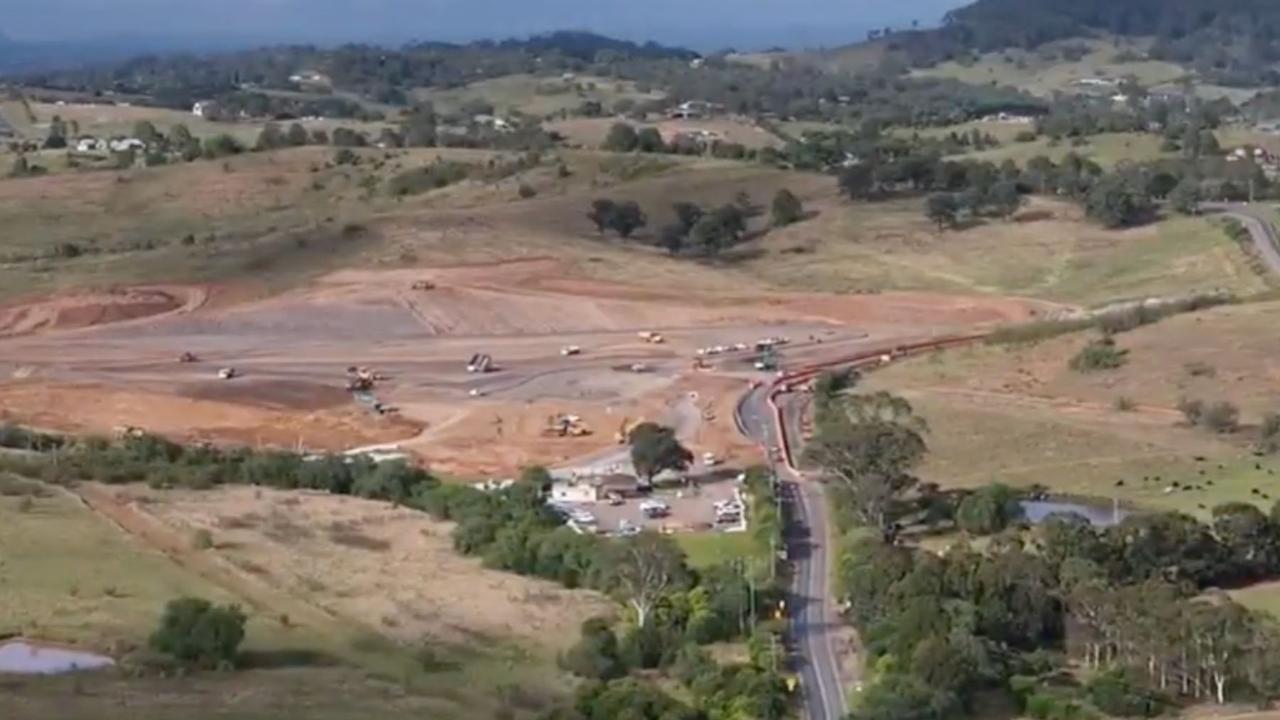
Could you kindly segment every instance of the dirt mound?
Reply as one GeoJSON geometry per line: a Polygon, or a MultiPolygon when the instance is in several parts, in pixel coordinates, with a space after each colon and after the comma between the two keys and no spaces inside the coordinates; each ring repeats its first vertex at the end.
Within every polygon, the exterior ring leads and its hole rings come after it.
{"type": "Polygon", "coordinates": [[[0,338],[61,330],[76,329],[155,316],[199,305],[203,297],[202,291],[186,288],[155,287],[133,287],[60,296],[0,308],[0,338]]]}

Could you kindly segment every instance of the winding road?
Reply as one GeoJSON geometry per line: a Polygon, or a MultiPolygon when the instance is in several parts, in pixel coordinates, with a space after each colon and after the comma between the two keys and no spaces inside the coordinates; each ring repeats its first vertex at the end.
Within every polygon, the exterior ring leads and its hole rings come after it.
{"type": "Polygon", "coordinates": [[[1206,203],[1201,206],[1205,211],[1221,214],[1235,219],[1242,223],[1249,232],[1258,255],[1272,273],[1280,274],[1280,239],[1270,217],[1256,207],[1246,204],[1206,203]]]}
{"type": "Polygon", "coordinates": [[[827,514],[827,503],[822,485],[806,480],[783,459],[775,459],[773,448],[781,449],[785,439],[778,426],[770,397],[774,388],[767,384],[751,390],[739,403],[737,417],[740,431],[769,449],[770,460],[781,484],[781,495],[788,508],[788,523],[785,537],[788,557],[793,567],[793,581],[788,603],[791,612],[790,637],[800,656],[799,673],[806,717],[812,720],[840,720],[847,712],[834,641],[834,632],[841,624],[832,602],[828,548],[833,544],[827,514]]]}

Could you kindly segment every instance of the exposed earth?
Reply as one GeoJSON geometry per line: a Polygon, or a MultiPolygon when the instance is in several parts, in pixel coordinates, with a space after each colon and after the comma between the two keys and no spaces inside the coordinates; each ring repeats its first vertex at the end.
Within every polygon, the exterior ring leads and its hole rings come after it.
{"type": "Polygon", "coordinates": [[[700,410],[681,429],[697,454],[709,451],[731,458],[751,448],[734,427],[733,409],[746,384],[763,376],[752,367],[753,349],[707,357],[711,369],[693,369],[697,348],[745,343],[776,335],[792,340],[780,355],[783,368],[845,355],[889,339],[919,339],[1030,317],[1047,306],[1033,301],[924,293],[845,295],[714,291],[615,284],[586,279],[573,265],[545,258],[487,264],[407,270],[337,272],[297,290],[266,299],[205,303],[212,287],[133,288],[38,299],[1,308],[0,417],[49,429],[108,433],[128,425],[182,439],[334,451],[390,443],[441,471],[469,476],[509,474],[530,463],[559,464],[616,448],[615,434],[624,424],[644,419],[674,424],[690,401],[700,410]],[[348,367],[369,367],[380,375],[372,394],[389,412],[380,415],[346,389],[348,367]],[[577,415],[591,434],[566,438],[548,430],[556,415],[577,415]],[[476,353],[492,355],[495,371],[469,374],[464,365],[476,353]],[[637,336],[642,331],[660,332],[666,342],[653,344],[637,336]],[[240,376],[220,380],[219,369],[234,367],[240,376]],[[561,355],[565,346],[581,347],[578,355],[561,355]],[[195,362],[178,362],[183,352],[195,355],[195,362]]]}

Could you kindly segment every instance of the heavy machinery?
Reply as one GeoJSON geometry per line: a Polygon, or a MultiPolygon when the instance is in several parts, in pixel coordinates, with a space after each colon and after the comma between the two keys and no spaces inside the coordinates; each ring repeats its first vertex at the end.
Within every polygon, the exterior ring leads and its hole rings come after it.
{"type": "Polygon", "coordinates": [[[693,370],[700,371],[708,371],[712,369],[712,365],[708,364],[702,357],[698,357],[693,360],[691,367],[693,370]]]}
{"type": "Polygon", "coordinates": [[[580,355],[582,351],[580,347],[575,345],[569,345],[561,348],[560,353],[564,357],[580,355]]]}
{"type": "Polygon", "coordinates": [[[190,352],[184,352],[179,355],[178,362],[181,363],[196,363],[199,359],[196,355],[190,352]]]}
{"type": "Polygon", "coordinates": [[[432,282],[428,280],[417,280],[412,283],[411,289],[415,291],[426,291],[435,289],[436,285],[432,282]]]}
{"type": "Polygon", "coordinates": [[[543,436],[560,437],[583,437],[591,434],[591,430],[583,422],[580,416],[568,414],[561,414],[548,417],[547,424],[543,431],[543,436]]]}
{"type": "Polygon", "coordinates": [[[774,350],[772,345],[765,348],[754,364],[755,370],[768,371],[778,370],[778,357],[774,350]]]}
{"type": "Polygon", "coordinates": [[[468,362],[466,366],[467,373],[484,373],[489,372],[492,368],[492,359],[490,355],[479,353],[473,355],[468,362]]]}
{"type": "Polygon", "coordinates": [[[233,367],[228,367],[218,370],[218,376],[220,379],[227,380],[234,379],[240,375],[239,371],[233,367]]]}
{"type": "Polygon", "coordinates": [[[659,333],[651,331],[640,331],[637,336],[645,342],[653,344],[661,344],[665,342],[664,337],[659,333]]]}

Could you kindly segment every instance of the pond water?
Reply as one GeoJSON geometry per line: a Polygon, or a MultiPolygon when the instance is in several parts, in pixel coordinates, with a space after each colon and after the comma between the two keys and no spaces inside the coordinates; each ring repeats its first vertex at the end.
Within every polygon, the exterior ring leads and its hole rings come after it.
{"type": "Polygon", "coordinates": [[[1056,513],[1071,513],[1079,515],[1086,519],[1093,525],[1099,527],[1107,527],[1115,525],[1130,513],[1122,509],[1064,501],[1037,500],[1021,502],[1026,520],[1032,523],[1041,523],[1050,515],[1056,513]]]}
{"type": "Polygon", "coordinates": [[[114,660],[109,657],[81,651],[38,645],[19,640],[0,644],[0,673],[35,674],[54,674],[80,670],[95,669],[115,665],[114,660]]]}

